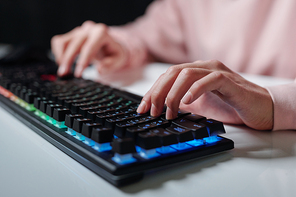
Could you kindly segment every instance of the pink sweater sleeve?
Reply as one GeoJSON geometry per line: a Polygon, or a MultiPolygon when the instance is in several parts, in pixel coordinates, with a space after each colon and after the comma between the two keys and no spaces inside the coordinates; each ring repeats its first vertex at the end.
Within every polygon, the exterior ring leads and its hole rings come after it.
{"type": "MultiPolygon", "coordinates": [[[[278,76],[291,76],[292,71],[282,74],[284,66],[290,69],[294,70],[294,57],[292,53],[295,46],[290,40],[294,31],[291,27],[289,21],[294,19],[295,12],[289,10],[295,2],[291,0],[288,4],[277,1],[284,8],[285,12],[279,6],[271,7],[282,13],[287,13],[280,18],[278,12],[261,12],[260,6],[268,9],[263,1],[243,1],[225,4],[225,2],[217,1],[189,1],[187,4],[182,1],[172,0],[159,0],[151,4],[144,16],[129,24],[119,27],[110,27],[110,34],[120,43],[125,47],[128,53],[127,63],[127,67],[136,67],[141,66],[153,60],[161,61],[175,64],[194,61],[201,57],[205,59],[218,59],[234,70],[240,72],[246,72],[260,74],[268,74],[278,76]],[[250,34],[249,29],[249,24],[253,25],[255,19],[258,24],[258,29],[250,34]],[[216,31],[208,31],[215,28],[219,29],[218,34],[208,34],[216,31]],[[273,41],[280,41],[278,47],[270,47],[270,44],[278,45],[273,41]],[[241,20],[236,20],[233,16],[241,17],[245,23],[241,23],[241,20]],[[254,14],[249,11],[249,10],[258,11],[254,20],[254,14]],[[205,56],[199,56],[200,52],[198,46],[202,46],[201,53],[205,56]],[[227,28],[219,28],[222,24],[227,24],[227,28]],[[284,19],[274,22],[273,16],[278,19],[284,19]],[[261,31],[263,22],[266,28],[261,31]],[[262,45],[262,41],[254,42],[264,37],[262,45]],[[281,27],[280,33],[272,30],[277,30],[281,27]],[[234,28],[236,31],[229,33],[229,28],[232,32],[234,28]],[[267,36],[262,36],[265,32],[267,32],[267,36]],[[289,38],[289,42],[285,41],[285,38],[289,38]],[[183,18],[188,15],[192,18],[183,18]],[[290,25],[281,26],[286,23],[290,25]],[[189,37],[188,31],[192,33],[189,37]],[[249,64],[245,64],[248,59],[249,64]],[[286,26],[285,30],[281,29],[286,26]]],[[[296,129],[296,80],[295,83],[271,87],[267,88],[274,102],[274,125],[273,130],[296,129]]]]}
{"type": "Polygon", "coordinates": [[[295,79],[294,83],[287,84],[270,87],[267,88],[269,92],[272,97],[274,106],[274,123],[273,130],[286,130],[291,129],[295,130],[296,128],[296,104],[295,106],[296,100],[296,81],[295,79]]]}
{"type": "Polygon", "coordinates": [[[178,13],[178,7],[175,2],[176,1],[156,1],[149,6],[145,15],[139,18],[135,21],[126,25],[118,27],[110,27],[110,34],[128,50],[128,59],[127,63],[128,67],[135,67],[140,66],[154,60],[170,63],[177,63],[186,62],[187,58],[184,42],[184,35],[183,35],[181,22],[178,13]]]}

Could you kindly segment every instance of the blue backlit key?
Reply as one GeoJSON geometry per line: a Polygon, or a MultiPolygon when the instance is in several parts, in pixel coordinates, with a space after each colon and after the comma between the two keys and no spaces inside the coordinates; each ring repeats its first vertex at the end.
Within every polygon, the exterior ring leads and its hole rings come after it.
{"type": "Polygon", "coordinates": [[[176,125],[172,124],[172,126],[165,129],[168,131],[172,133],[177,135],[178,141],[177,145],[176,143],[170,146],[178,150],[182,150],[187,149],[192,147],[184,142],[189,141],[190,141],[194,139],[192,131],[189,129],[184,128],[176,125]]]}
{"type": "Polygon", "coordinates": [[[202,121],[199,123],[205,125],[208,129],[210,136],[215,136],[220,134],[224,134],[225,133],[225,129],[224,128],[223,123],[216,120],[211,119],[207,119],[202,121]]]}
{"type": "Polygon", "coordinates": [[[158,128],[150,130],[150,132],[154,133],[158,136],[159,136],[161,143],[162,146],[158,148],[156,148],[157,152],[158,152],[162,154],[167,154],[169,153],[176,152],[176,149],[171,148],[170,145],[177,144],[178,142],[177,135],[169,132],[162,128],[158,128]]]}
{"type": "Polygon", "coordinates": [[[112,150],[115,154],[114,153],[114,157],[112,157],[112,160],[117,163],[122,165],[132,163],[138,161],[133,157],[133,153],[137,152],[136,151],[134,140],[130,138],[126,138],[124,139],[116,138],[118,139],[114,139],[112,143],[112,150]]]}
{"type": "Polygon", "coordinates": [[[209,137],[209,134],[206,126],[198,123],[193,122],[185,118],[179,118],[177,119],[172,121],[173,124],[191,130],[193,134],[195,139],[202,139],[206,137],[209,137]]]}
{"type": "Polygon", "coordinates": [[[112,148],[110,143],[113,139],[113,131],[110,129],[112,128],[100,127],[93,127],[92,129],[91,136],[91,140],[93,141],[87,142],[89,141],[85,140],[85,143],[88,143],[93,146],[94,149],[100,152],[111,150],[112,148]]]}
{"type": "Polygon", "coordinates": [[[158,148],[162,146],[160,137],[155,134],[156,133],[150,132],[142,132],[141,134],[140,132],[136,140],[136,145],[138,145],[140,147],[139,154],[141,157],[148,159],[159,156],[160,154],[156,152],[156,148],[158,148]]]}

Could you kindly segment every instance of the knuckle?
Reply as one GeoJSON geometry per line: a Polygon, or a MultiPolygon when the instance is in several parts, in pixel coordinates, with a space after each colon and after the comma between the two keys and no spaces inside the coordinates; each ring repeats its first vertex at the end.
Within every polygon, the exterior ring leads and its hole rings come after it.
{"type": "Polygon", "coordinates": [[[102,23],[97,23],[99,24],[96,24],[94,28],[96,32],[97,31],[100,32],[102,34],[106,34],[108,31],[108,26],[102,23]]]}
{"type": "Polygon", "coordinates": [[[203,62],[204,61],[198,60],[197,60],[192,63],[197,64],[199,64],[203,62]]]}
{"type": "Polygon", "coordinates": [[[159,76],[159,80],[163,79],[165,77],[165,73],[163,73],[159,76]]]}
{"type": "Polygon", "coordinates": [[[77,29],[76,33],[79,35],[84,34],[89,34],[89,32],[94,31],[92,30],[96,29],[97,25],[95,22],[88,20],[89,21],[85,21],[80,27],[76,27],[77,29]]]}
{"type": "Polygon", "coordinates": [[[62,37],[61,35],[56,35],[52,37],[51,42],[53,44],[54,44],[61,41],[62,37]]]}
{"type": "Polygon", "coordinates": [[[170,66],[167,71],[166,73],[169,75],[178,73],[182,70],[181,69],[179,65],[172,65],[174,66],[170,66]]]}
{"type": "Polygon", "coordinates": [[[218,60],[214,59],[215,60],[211,60],[208,62],[212,65],[213,65],[214,68],[219,68],[217,69],[222,68],[224,67],[224,64],[218,60]]]}
{"type": "Polygon", "coordinates": [[[83,22],[82,26],[91,26],[95,24],[93,21],[89,20],[88,20],[84,22],[83,22]]]}
{"type": "Polygon", "coordinates": [[[194,74],[194,70],[191,68],[186,68],[182,69],[182,71],[180,73],[180,75],[183,75],[185,77],[189,77],[193,75],[194,74]]]}
{"type": "Polygon", "coordinates": [[[225,77],[223,73],[219,71],[214,71],[213,73],[214,77],[218,80],[223,80],[225,77]]]}
{"type": "Polygon", "coordinates": [[[219,65],[221,62],[220,61],[216,59],[212,59],[211,61],[210,59],[210,63],[214,64],[215,65],[219,65]]]}
{"type": "Polygon", "coordinates": [[[78,32],[82,30],[83,29],[82,26],[78,26],[76,27],[71,31],[75,32],[78,32]]]}
{"type": "Polygon", "coordinates": [[[79,27],[75,27],[71,32],[68,32],[72,34],[68,34],[73,38],[75,38],[75,36],[80,36],[84,34],[84,29],[86,29],[81,27],[83,26],[77,26],[79,27]]]}

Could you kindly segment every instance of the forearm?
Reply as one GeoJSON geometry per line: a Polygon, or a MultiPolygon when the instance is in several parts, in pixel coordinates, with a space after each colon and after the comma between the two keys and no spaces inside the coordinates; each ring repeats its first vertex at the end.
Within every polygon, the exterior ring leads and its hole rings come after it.
{"type": "Polygon", "coordinates": [[[269,87],[267,88],[271,96],[273,101],[274,119],[274,123],[273,130],[286,130],[290,129],[295,130],[296,128],[296,81],[294,81],[294,83],[276,86],[269,87]]]}

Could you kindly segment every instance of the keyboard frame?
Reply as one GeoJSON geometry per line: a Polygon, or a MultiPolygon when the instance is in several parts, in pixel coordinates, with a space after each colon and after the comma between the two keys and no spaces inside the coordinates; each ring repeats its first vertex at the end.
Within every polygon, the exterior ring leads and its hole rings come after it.
{"type": "MultiPolygon", "coordinates": [[[[37,116],[32,112],[28,111],[4,96],[0,94],[0,105],[31,129],[49,142],[68,155],[86,167],[112,184],[118,187],[136,182],[143,178],[144,174],[150,171],[174,165],[188,161],[197,160],[200,158],[229,150],[234,148],[234,144],[232,140],[220,136],[222,140],[214,144],[201,145],[202,150],[197,151],[183,151],[186,153],[166,155],[160,158],[150,159],[146,163],[144,158],[141,162],[122,165],[117,164],[110,159],[110,155],[103,152],[100,153],[73,137],[64,132],[67,129],[59,129],[37,116]]],[[[126,92],[115,89],[117,95],[118,94],[133,100],[137,101],[142,97],[126,92]]],[[[196,150],[196,148],[192,149],[196,150]]]]}

